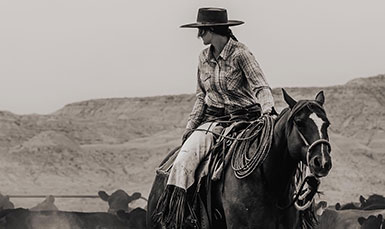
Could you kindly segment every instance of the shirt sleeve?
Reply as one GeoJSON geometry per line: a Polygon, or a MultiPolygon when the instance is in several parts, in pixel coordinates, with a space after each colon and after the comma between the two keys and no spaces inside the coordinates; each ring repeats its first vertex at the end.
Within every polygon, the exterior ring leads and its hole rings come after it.
{"type": "Polygon", "coordinates": [[[203,117],[204,117],[205,107],[205,100],[204,102],[205,95],[205,91],[202,85],[200,78],[199,68],[198,67],[197,79],[196,98],[196,100],[191,113],[190,113],[188,121],[186,127],[186,129],[193,129],[198,127],[202,121],[203,117]]]}
{"type": "Polygon", "coordinates": [[[262,113],[269,112],[274,105],[274,101],[271,89],[267,82],[262,70],[259,65],[257,61],[253,55],[249,50],[241,50],[239,57],[239,64],[250,86],[251,90],[255,97],[257,101],[261,106],[262,113]]]}

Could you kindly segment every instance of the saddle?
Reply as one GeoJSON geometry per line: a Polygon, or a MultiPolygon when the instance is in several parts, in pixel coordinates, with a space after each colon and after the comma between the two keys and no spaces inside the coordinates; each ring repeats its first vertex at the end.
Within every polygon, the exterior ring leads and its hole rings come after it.
{"type": "MultiPolygon", "coordinates": [[[[250,122],[246,121],[238,121],[240,122],[235,122],[228,127],[227,128],[223,128],[221,133],[219,133],[220,138],[219,136],[215,141],[214,145],[208,154],[200,163],[196,171],[195,177],[198,182],[197,183],[211,171],[215,172],[211,178],[214,180],[219,180],[220,178],[219,172],[221,171],[223,167],[220,163],[225,161],[222,159],[230,160],[230,154],[226,157],[217,157],[220,156],[225,155],[225,152],[230,152],[234,150],[231,146],[234,140],[231,139],[236,139],[236,137],[244,131],[246,126],[250,125],[250,122]]],[[[160,165],[156,170],[157,174],[163,174],[168,175],[179,152],[181,146],[178,146],[169,152],[169,153],[163,160],[160,165]]]]}
{"type": "MultiPolygon", "coordinates": [[[[220,193],[221,183],[223,180],[225,168],[230,162],[234,154],[237,156],[239,151],[247,151],[251,148],[257,148],[260,141],[256,140],[260,135],[261,129],[255,128],[260,126],[261,119],[251,121],[245,121],[243,120],[235,121],[230,125],[223,129],[219,136],[215,140],[215,144],[205,158],[200,163],[195,173],[195,184],[188,189],[187,214],[185,224],[193,228],[225,228],[224,219],[224,215],[221,200],[216,197],[219,196],[212,193],[220,193]],[[217,226],[213,227],[214,223],[217,226]]],[[[158,168],[157,173],[167,177],[170,170],[179,151],[180,147],[177,147],[169,153],[158,168]]]]}

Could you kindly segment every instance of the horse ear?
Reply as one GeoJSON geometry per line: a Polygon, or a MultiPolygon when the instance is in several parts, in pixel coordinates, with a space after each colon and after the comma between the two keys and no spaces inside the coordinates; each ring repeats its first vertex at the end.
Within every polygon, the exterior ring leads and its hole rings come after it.
{"type": "Polygon", "coordinates": [[[294,106],[297,102],[289,95],[288,94],[282,87],[282,90],[284,99],[291,109],[292,108],[294,107],[294,106]]]}
{"type": "Polygon", "coordinates": [[[320,91],[316,96],[315,100],[321,104],[322,105],[323,105],[325,101],[324,92],[322,91],[320,91]]]}

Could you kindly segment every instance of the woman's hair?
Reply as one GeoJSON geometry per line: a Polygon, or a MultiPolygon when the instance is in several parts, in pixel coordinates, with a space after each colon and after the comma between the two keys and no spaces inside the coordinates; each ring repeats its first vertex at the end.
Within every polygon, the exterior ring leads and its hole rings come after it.
{"type": "Polygon", "coordinates": [[[229,37],[236,41],[238,41],[237,39],[234,35],[229,27],[230,26],[212,26],[208,27],[203,27],[199,28],[198,35],[198,37],[202,37],[207,31],[210,31],[219,35],[229,37]]]}

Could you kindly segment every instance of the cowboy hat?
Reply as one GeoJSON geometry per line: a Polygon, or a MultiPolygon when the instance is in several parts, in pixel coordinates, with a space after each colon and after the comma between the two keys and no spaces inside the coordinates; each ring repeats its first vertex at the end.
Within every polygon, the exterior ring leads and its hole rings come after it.
{"type": "Polygon", "coordinates": [[[197,21],[198,22],[194,23],[186,24],[179,27],[184,28],[195,28],[213,26],[234,26],[239,25],[244,23],[243,21],[233,20],[228,20],[227,15],[227,10],[222,8],[213,8],[209,7],[211,8],[201,8],[198,10],[197,21]]]}

